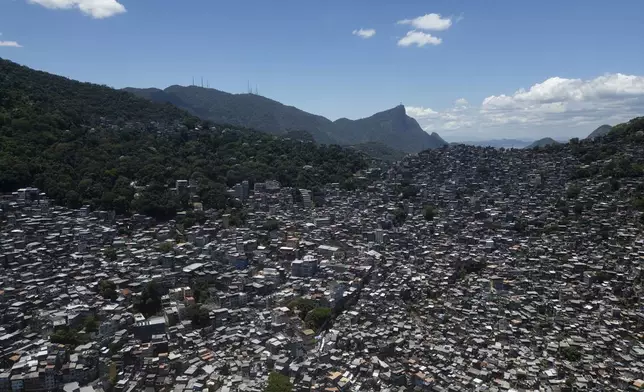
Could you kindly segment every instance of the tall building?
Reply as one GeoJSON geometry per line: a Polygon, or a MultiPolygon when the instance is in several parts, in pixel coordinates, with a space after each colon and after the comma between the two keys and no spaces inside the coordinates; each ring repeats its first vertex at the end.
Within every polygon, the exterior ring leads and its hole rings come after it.
{"type": "Polygon", "coordinates": [[[247,180],[243,180],[241,184],[242,190],[242,200],[247,200],[249,196],[249,183],[247,180]]]}
{"type": "Polygon", "coordinates": [[[291,266],[291,272],[292,276],[299,277],[311,277],[316,273],[318,265],[317,260],[313,256],[307,255],[301,260],[296,260],[292,261],[291,266]]]}
{"type": "Polygon", "coordinates": [[[376,229],[375,232],[375,242],[379,244],[383,243],[384,241],[384,231],[381,229],[376,229]]]}
{"type": "Polygon", "coordinates": [[[236,198],[243,201],[243,189],[241,184],[235,184],[233,187],[233,193],[236,198]]]}
{"type": "Polygon", "coordinates": [[[302,196],[302,201],[305,208],[309,208],[312,207],[312,203],[311,194],[309,190],[305,189],[301,189],[299,190],[302,196]]]}

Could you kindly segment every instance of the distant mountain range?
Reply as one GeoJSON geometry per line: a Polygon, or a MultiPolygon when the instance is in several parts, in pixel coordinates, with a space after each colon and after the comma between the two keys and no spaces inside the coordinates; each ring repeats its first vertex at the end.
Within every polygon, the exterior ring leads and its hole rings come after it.
{"type": "Polygon", "coordinates": [[[508,139],[489,139],[491,140],[471,141],[465,141],[454,143],[455,144],[461,144],[477,146],[483,147],[506,148],[515,148],[519,149],[524,148],[531,144],[534,140],[508,139]]]}
{"type": "Polygon", "coordinates": [[[606,135],[612,130],[612,126],[608,125],[603,125],[599,127],[588,136],[587,139],[593,139],[599,137],[605,136],[606,135]]]}
{"type": "Polygon", "coordinates": [[[128,87],[124,90],[152,101],[172,104],[202,118],[218,123],[244,127],[282,136],[289,133],[307,131],[316,142],[326,144],[355,145],[369,143],[381,143],[393,150],[397,150],[407,153],[415,153],[426,149],[442,147],[447,144],[437,133],[427,134],[414,119],[408,116],[403,105],[375,114],[370,117],[357,120],[341,119],[333,121],[255,94],[233,94],[213,89],[194,86],[182,86],[174,85],[163,90],[154,88],[142,89],[128,87]]]}
{"type": "Polygon", "coordinates": [[[544,147],[550,145],[560,144],[561,143],[549,137],[547,137],[535,141],[526,147],[525,148],[529,149],[539,147],[544,147]]]}

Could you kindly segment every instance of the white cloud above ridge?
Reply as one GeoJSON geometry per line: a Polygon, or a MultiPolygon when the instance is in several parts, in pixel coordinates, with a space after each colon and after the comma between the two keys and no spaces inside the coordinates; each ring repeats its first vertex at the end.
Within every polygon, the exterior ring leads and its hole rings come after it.
{"type": "Polygon", "coordinates": [[[20,48],[23,46],[18,43],[19,42],[13,41],[1,41],[0,39],[0,47],[9,47],[20,48]]]}
{"type": "Polygon", "coordinates": [[[360,37],[366,39],[372,38],[376,34],[376,30],[374,29],[365,29],[361,28],[361,29],[352,31],[352,34],[360,37]]]}
{"type": "Polygon", "coordinates": [[[415,30],[407,32],[406,36],[402,38],[397,42],[398,46],[407,47],[414,45],[418,47],[423,47],[427,45],[439,45],[442,43],[442,39],[438,37],[433,36],[430,34],[415,30]]]}
{"type": "Polygon", "coordinates": [[[431,117],[438,114],[439,113],[435,111],[430,108],[418,107],[410,106],[406,106],[405,108],[407,115],[411,116],[412,117],[431,117]]]}
{"type": "Polygon", "coordinates": [[[126,12],[126,8],[116,0],[26,0],[30,3],[37,4],[50,9],[62,9],[66,10],[71,9],[78,9],[83,13],[95,19],[102,19],[111,17],[126,12]]]}
{"type": "Polygon", "coordinates": [[[628,75],[616,73],[603,75],[590,80],[570,79],[556,77],[550,78],[527,89],[520,89],[510,95],[491,95],[484,99],[480,105],[468,105],[464,99],[457,100],[452,107],[439,111],[421,107],[408,107],[407,113],[418,120],[421,126],[428,132],[437,132],[448,141],[475,140],[502,138],[527,138],[536,139],[548,136],[557,138],[584,137],[599,125],[607,123],[613,125],[644,114],[644,76],[628,75]]]}
{"type": "Polygon", "coordinates": [[[443,31],[448,29],[452,26],[452,22],[451,18],[444,18],[439,14],[434,13],[430,13],[413,19],[407,19],[396,22],[399,24],[411,25],[416,29],[422,30],[439,31],[443,31]]]}

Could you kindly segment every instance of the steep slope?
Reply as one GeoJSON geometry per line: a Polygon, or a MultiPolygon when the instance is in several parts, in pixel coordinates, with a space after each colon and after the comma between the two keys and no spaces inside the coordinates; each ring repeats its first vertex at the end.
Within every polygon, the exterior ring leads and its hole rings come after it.
{"type": "Polygon", "coordinates": [[[363,152],[369,156],[376,159],[390,162],[402,160],[407,154],[399,150],[395,150],[384,144],[379,142],[368,142],[350,146],[350,147],[363,152]]]}
{"type": "Polygon", "coordinates": [[[127,88],[126,90],[145,98],[159,102],[168,102],[188,111],[197,116],[221,124],[227,124],[254,129],[273,134],[281,134],[291,131],[307,131],[320,143],[331,144],[336,141],[320,129],[331,123],[328,119],[308,113],[294,107],[284,105],[279,102],[255,94],[232,94],[222,91],[194,86],[183,86],[173,85],[164,90],[127,88]]]}
{"type": "Polygon", "coordinates": [[[537,140],[525,148],[530,149],[538,147],[544,147],[546,146],[560,144],[560,143],[553,139],[549,137],[548,137],[537,140]]]}
{"type": "Polygon", "coordinates": [[[305,131],[311,134],[317,143],[351,145],[372,142],[380,142],[393,149],[408,152],[416,152],[429,148],[435,148],[447,144],[436,134],[428,135],[414,119],[406,115],[404,107],[400,106],[360,120],[341,119],[333,122],[321,116],[315,115],[261,96],[252,94],[232,94],[213,89],[191,86],[186,87],[174,85],[163,90],[126,88],[126,90],[147,99],[159,102],[169,102],[201,118],[211,120],[217,123],[230,124],[255,129],[274,134],[283,134],[290,131],[305,131]]]}
{"type": "MultiPolygon", "coordinates": [[[[367,166],[363,154],[337,146],[325,146],[273,137],[260,132],[215,126],[171,105],[151,102],[126,92],[33,70],[0,58],[0,192],[10,192],[24,186],[36,186],[61,203],[76,207],[84,204],[125,214],[137,212],[163,219],[173,217],[176,211],[190,208],[189,201],[168,190],[180,179],[193,180],[200,185],[195,191],[206,208],[224,209],[236,205],[227,195],[227,187],[244,180],[254,183],[270,179],[279,180],[284,186],[311,187],[330,182],[342,182],[350,179],[355,172],[367,166]]],[[[148,90],[149,95],[158,95],[160,91],[148,90]]]]}
{"type": "Polygon", "coordinates": [[[612,130],[612,126],[608,125],[602,125],[592,132],[587,138],[588,139],[593,139],[599,137],[605,136],[606,135],[612,130]]]}

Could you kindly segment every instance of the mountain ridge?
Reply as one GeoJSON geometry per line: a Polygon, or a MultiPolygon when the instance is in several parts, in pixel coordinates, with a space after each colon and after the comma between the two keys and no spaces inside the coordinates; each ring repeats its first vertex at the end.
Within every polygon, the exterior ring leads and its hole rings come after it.
{"type": "MultiPolygon", "coordinates": [[[[37,70],[0,58],[0,193],[13,192],[18,188],[36,186],[58,203],[74,208],[86,205],[93,209],[110,210],[123,215],[139,213],[163,220],[174,218],[179,210],[195,217],[199,212],[194,203],[198,203],[204,210],[227,211],[241,219],[238,201],[229,194],[228,188],[244,181],[249,181],[250,185],[276,179],[284,187],[310,188],[328,183],[350,184],[356,172],[368,168],[368,162],[363,152],[334,145],[321,145],[299,141],[307,135],[294,135],[290,138],[274,137],[262,132],[222,124],[216,126],[170,104],[161,104],[106,86],[83,82],[37,70]],[[190,198],[171,190],[178,179],[197,183],[190,198]]],[[[147,94],[161,94],[156,90],[148,90],[147,94]]]]}
{"type": "Polygon", "coordinates": [[[353,145],[374,142],[382,143],[395,150],[413,153],[429,148],[436,148],[448,144],[436,133],[429,134],[422,129],[416,120],[406,114],[406,109],[400,105],[365,118],[354,120],[343,118],[332,121],[322,116],[306,112],[296,107],[283,104],[272,99],[253,94],[234,94],[214,89],[195,86],[186,86],[172,85],[163,90],[154,88],[142,89],[129,87],[122,90],[153,101],[170,103],[199,117],[216,122],[256,129],[270,134],[282,135],[290,131],[305,131],[311,134],[316,142],[323,144],[353,145]]]}
{"type": "Polygon", "coordinates": [[[550,137],[546,137],[535,141],[531,144],[524,148],[529,149],[531,149],[539,147],[545,147],[545,146],[561,144],[561,143],[557,141],[550,137]]]}
{"type": "Polygon", "coordinates": [[[587,139],[593,139],[598,137],[602,137],[610,133],[613,128],[612,126],[605,124],[599,127],[593,131],[593,132],[588,135],[587,139]]]}

